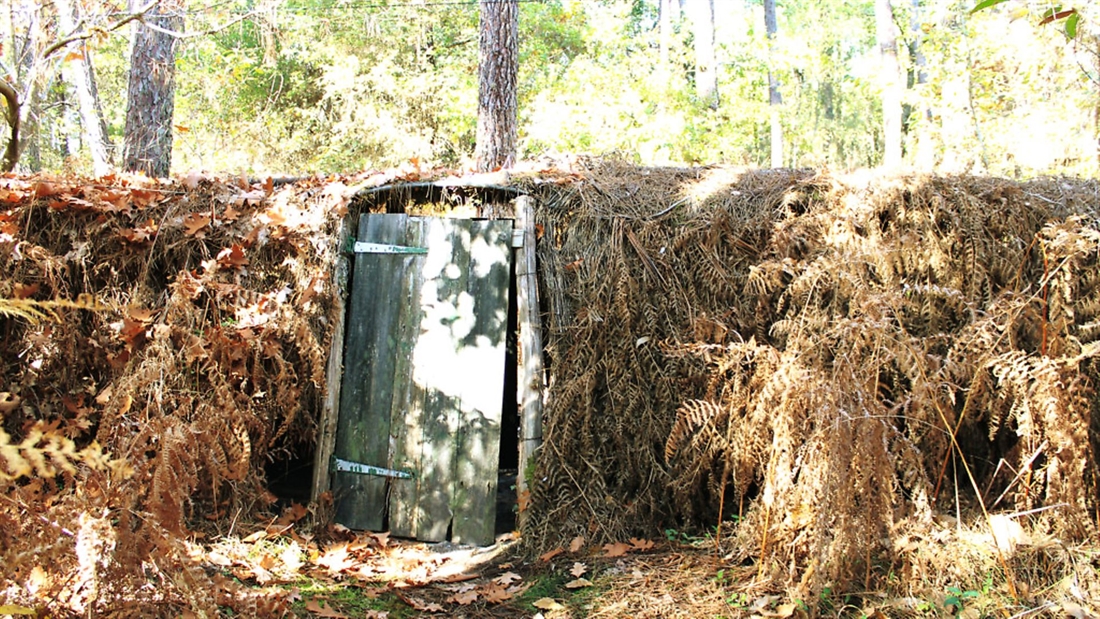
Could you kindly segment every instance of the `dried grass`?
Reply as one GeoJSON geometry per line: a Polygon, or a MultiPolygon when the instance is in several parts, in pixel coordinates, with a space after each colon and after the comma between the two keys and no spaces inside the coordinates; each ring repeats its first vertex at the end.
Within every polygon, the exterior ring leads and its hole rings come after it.
{"type": "MultiPolygon", "coordinates": [[[[703,529],[721,523],[720,561],[747,578],[744,591],[813,601],[825,590],[883,589],[905,602],[905,587],[935,589],[995,574],[1007,597],[1100,595],[1081,544],[1095,534],[1098,424],[1096,387],[1100,302],[1098,184],[1060,179],[1024,183],[978,178],[844,176],[808,171],[744,171],[724,168],[641,169],[610,162],[590,162],[580,173],[545,173],[518,181],[540,199],[540,259],[550,378],[544,435],[524,538],[532,550],[547,550],[579,535],[598,543],[651,536],[656,528],[703,529]],[[1038,510],[1020,518],[1031,541],[997,551],[981,506],[993,512],[1038,510]],[[964,522],[945,526],[944,513],[964,522]]],[[[197,530],[223,535],[266,516],[265,464],[314,441],[338,283],[329,281],[348,190],[341,184],[309,180],[279,188],[189,178],[169,185],[124,178],[102,181],[6,178],[0,181],[0,411],[4,412],[0,448],[0,561],[6,566],[0,596],[59,614],[214,612],[222,589],[188,559],[179,539],[197,530]]],[[[705,596],[717,605],[720,586],[705,596]]]]}
{"type": "Polygon", "coordinates": [[[548,299],[551,378],[543,446],[535,472],[528,535],[541,550],[577,534],[608,541],[651,532],[654,526],[701,528],[735,517],[739,523],[725,541],[727,551],[756,563],[761,578],[803,600],[829,587],[882,586],[900,537],[926,526],[958,496],[966,507],[1004,495],[997,509],[1021,510],[1058,505],[1035,516],[1038,527],[1070,540],[1084,540],[1096,509],[1097,377],[1098,250],[1097,183],[1056,179],[1022,183],[974,177],[896,177],[723,169],[635,169],[611,163],[594,166],[583,182],[545,192],[539,216],[547,231],[539,250],[548,299]]]}
{"type": "Polygon", "coordinates": [[[315,440],[336,285],[328,278],[340,242],[336,234],[347,196],[309,181],[280,189],[193,177],[169,184],[131,178],[97,180],[37,178],[3,178],[0,188],[6,199],[0,215],[0,316],[0,390],[5,392],[3,455],[12,471],[13,457],[34,455],[36,445],[62,445],[55,470],[0,477],[0,563],[6,566],[1,598],[62,614],[170,614],[180,607],[211,614],[218,600],[208,575],[186,558],[179,541],[196,530],[215,535],[264,518],[274,498],[265,488],[264,465],[315,440]],[[24,447],[12,457],[10,442],[24,447]]]}

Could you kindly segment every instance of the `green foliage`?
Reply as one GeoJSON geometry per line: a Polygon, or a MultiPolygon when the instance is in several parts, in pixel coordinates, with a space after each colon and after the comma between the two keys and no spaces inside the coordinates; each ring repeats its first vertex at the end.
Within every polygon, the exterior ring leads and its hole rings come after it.
{"type": "MultiPolygon", "coordinates": [[[[881,110],[873,6],[869,0],[835,0],[780,4],[778,37],[769,55],[759,1],[714,3],[720,104],[716,111],[694,100],[691,20],[675,14],[671,40],[660,40],[658,0],[549,0],[520,3],[520,147],[523,158],[563,152],[610,153],[644,164],[728,163],[764,165],[770,157],[767,74],[777,76],[784,104],[777,110],[784,135],[786,166],[873,166],[881,159],[881,110]]],[[[184,39],[178,60],[174,168],[286,174],[345,171],[418,162],[460,167],[471,159],[476,131],[478,44],[477,3],[343,2],[336,0],[290,0],[282,2],[186,0],[187,30],[211,34],[184,39]]],[[[1023,0],[925,0],[916,14],[910,2],[894,2],[901,64],[908,73],[906,158],[945,171],[981,171],[1006,175],[1095,173],[1095,87],[1100,75],[1089,7],[1064,8],[1023,0]],[[1048,21],[1059,22],[1061,29],[1036,27],[1048,21]]],[[[48,169],[86,169],[72,96],[54,79],[40,114],[39,162],[48,169]]],[[[110,138],[120,144],[126,100],[128,29],[89,40],[110,138]]],[[[6,67],[16,65],[8,45],[4,47],[6,67]]]]}

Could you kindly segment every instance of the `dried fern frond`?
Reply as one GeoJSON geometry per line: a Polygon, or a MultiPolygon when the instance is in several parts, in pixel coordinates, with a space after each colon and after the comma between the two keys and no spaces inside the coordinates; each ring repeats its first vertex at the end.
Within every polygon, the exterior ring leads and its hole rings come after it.
{"type": "Polygon", "coordinates": [[[5,462],[0,471],[0,480],[8,481],[33,477],[48,479],[63,473],[77,475],[77,465],[83,465],[92,469],[125,471],[129,467],[123,462],[110,459],[99,444],[94,442],[79,450],[72,440],[57,430],[42,423],[34,425],[20,443],[12,443],[10,435],[0,428],[0,458],[5,462]]]}
{"type": "Polygon", "coordinates": [[[48,321],[61,323],[63,319],[58,310],[65,309],[81,309],[91,311],[106,311],[114,308],[99,301],[95,296],[87,293],[82,293],[74,300],[61,299],[42,301],[31,299],[20,299],[0,298],[0,316],[9,316],[23,319],[34,325],[48,321]]]}

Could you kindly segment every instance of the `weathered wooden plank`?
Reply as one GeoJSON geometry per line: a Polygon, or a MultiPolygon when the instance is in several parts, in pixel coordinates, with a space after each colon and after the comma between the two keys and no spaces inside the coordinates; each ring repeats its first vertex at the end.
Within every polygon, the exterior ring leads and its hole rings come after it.
{"type": "Polygon", "coordinates": [[[469,220],[433,219],[429,225],[429,254],[425,263],[425,284],[421,291],[423,314],[420,335],[414,355],[414,379],[427,390],[423,420],[424,438],[422,443],[421,464],[424,474],[420,485],[418,539],[433,541],[446,539],[453,515],[452,506],[455,470],[456,442],[465,369],[459,355],[463,335],[473,327],[472,300],[466,292],[470,246],[469,220]],[[437,242],[443,248],[436,252],[437,242]]]}
{"type": "Polygon", "coordinates": [[[472,302],[472,323],[466,333],[460,334],[458,371],[465,376],[460,385],[461,413],[456,451],[457,455],[453,504],[452,540],[457,543],[492,544],[495,528],[497,475],[505,372],[508,300],[511,263],[511,221],[465,221],[470,230],[469,275],[466,291],[472,302]]]}
{"type": "MultiPolygon", "coordinates": [[[[393,483],[389,497],[389,517],[390,533],[400,537],[416,537],[419,522],[418,509],[419,488],[422,476],[421,456],[423,439],[423,421],[426,392],[424,386],[413,380],[413,351],[420,334],[422,314],[420,291],[424,283],[424,255],[411,260],[410,267],[405,274],[400,298],[394,300],[401,303],[400,340],[395,367],[395,384],[391,417],[392,457],[395,468],[414,471],[416,478],[393,483]]],[[[428,220],[421,218],[408,218],[406,238],[409,246],[427,247],[428,220]]],[[[446,250],[446,247],[436,247],[436,251],[446,250]]]]}
{"type": "MultiPolygon", "coordinates": [[[[343,367],[346,312],[345,300],[348,290],[349,261],[342,252],[336,258],[332,273],[333,285],[337,293],[331,315],[334,321],[333,335],[326,367],[326,391],[320,418],[317,445],[315,453],[311,490],[311,501],[317,501],[322,494],[330,489],[330,480],[329,467],[335,446],[338,420],[343,367]]],[[[343,242],[348,237],[349,227],[346,217],[340,227],[338,238],[343,242]]]]}
{"type": "Polygon", "coordinates": [[[524,240],[516,267],[517,287],[517,322],[519,330],[519,378],[517,382],[517,397],[520,419],[520,430],[517,490],[520,508],[518,517],[521,530],[526,520],[529,495],[527,472],[535,452],[542,443],[542,396],[544,381],[542,338],[542,326],[539,308],[536,261],[536,247],[537,239],[534,214],[534,199],[523,195],[516,200],[516,219],[515,226],[523,231],[524,240]]]}
{"type": "MultiPolygon", "coordinates": [[[[347,326],[344,372],[335,455],[346,460],[390,468],[389,451],[390,415],[392,404],[395,354],[400,305],[392,302],[395,291],[399,288],[409,256],[360,254],[356,256],[349,308],[351,318],[347,326]]],[[[351,528],[379,530],[384,526],[387,479],[379,477],[340,472],[333,474],[337,521],[351,528]]],[[[372,242],[402,244],[405,238],[406,216],[401,213],[360,217],[358,239],[372,242]]]]}

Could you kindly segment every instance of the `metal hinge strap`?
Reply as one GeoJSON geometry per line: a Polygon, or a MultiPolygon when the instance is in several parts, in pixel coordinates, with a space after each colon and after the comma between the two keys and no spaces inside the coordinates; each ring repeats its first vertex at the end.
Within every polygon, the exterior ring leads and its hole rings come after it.
{"type": "Polygon", "coordinates": [[[343,460],[339,458],[333,458],[334,466],[334,470],[338,472],[347,472],[366,475],[406,479],[410,479],[414,477],[413,473],[409,471],[389,469],[372,465],[343,460]]]}
{"type": "Polygon", "coordinates": [[[428,253],[428,248],[402,246],[398,245],[374,243],[372,242],[356,241],[354,245],[354,253],[389,254],[405,254],[422,255],[428,253]]]}

